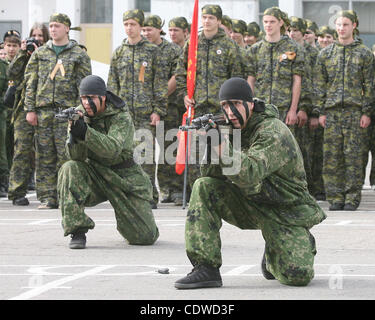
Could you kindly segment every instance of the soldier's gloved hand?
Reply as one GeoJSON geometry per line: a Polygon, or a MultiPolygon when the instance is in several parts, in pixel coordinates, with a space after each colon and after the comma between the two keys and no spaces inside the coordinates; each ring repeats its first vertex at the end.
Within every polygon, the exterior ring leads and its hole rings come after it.
{"type": "Polygon", "coordinates": [[[72,122],[74,123],[71,124],[71,129],[70,131],[73,136],[74,137],[81,140],[85,140],[85,137],[87,129],[87,125],[84,121],[83,117],[81,117],[77,120],[72,122]]]}
{"type": "Polygon", "coordinates": [[[216,125],[218,124],[211,119],[210,118],[209,122],[204,129],[205,129],[208,134],[209,132],[209,138],[208,140],[212,147],[216,147],[222,143],[222,135],[218,125],[216,125]]]}

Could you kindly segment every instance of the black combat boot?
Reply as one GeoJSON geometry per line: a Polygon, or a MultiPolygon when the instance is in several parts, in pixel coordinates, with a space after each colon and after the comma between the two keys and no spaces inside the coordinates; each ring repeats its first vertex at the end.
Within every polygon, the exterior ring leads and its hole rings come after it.
{"type": "Polygon", "coordinates": [[[84,232],[77,232],[71,235],[71,240],[69,244],[69,248],[72,249],[84,249],[86,246],[86,237],[84,232]]]}
{"type": "Polygon", "coordinates": [[[203,288],[222,287],[222,281],[220,273],[218,268],[213,267],[205,265],[196,265],[193,269],[188,275],[180,279],[175,282],[175,287],[178,289],[190,289],[203,288]]]}
{"type": "Polygon", "coordinates": [[[20,197],[12,200],[13,204],[13,205],[20,206],[25,206],[29,205],[29,202],[27,198],[25,197],[20,197]]]}
{"type": "Polygon", "coordinates": [[[344,208],[344,204],[342,203],[332,203],[329,207],[329,211],[336,211],[343,210],[344,208]]]}
{"type": "Polygon", "coordinates": [[[343,209],[343,210],[348,211],[356,211],[358,207],[359,206],[351,203],[346,203],[343,209]]]}
{"type": "Polygon", "coordinates": [[[262,273],[265,279],[270,280],[274,280],[275,278],[266,268],[266,259],[265,254],[264,252],[261,264],[261,267],[262,273]]]}

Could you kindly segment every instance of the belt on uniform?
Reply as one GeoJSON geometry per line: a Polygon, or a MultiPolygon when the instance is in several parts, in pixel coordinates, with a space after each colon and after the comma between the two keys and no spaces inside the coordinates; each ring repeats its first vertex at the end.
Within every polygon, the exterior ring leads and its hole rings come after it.
{"type": "Polygon", "coordinates": [[[132,159],[124,160],[124,161],[117,164],[111,166],[110,168],[114,170],[116,169],[120,169],[131,168],[134,164],[135,166],[135,163],[133,159],[131,158],[132,159]]]}

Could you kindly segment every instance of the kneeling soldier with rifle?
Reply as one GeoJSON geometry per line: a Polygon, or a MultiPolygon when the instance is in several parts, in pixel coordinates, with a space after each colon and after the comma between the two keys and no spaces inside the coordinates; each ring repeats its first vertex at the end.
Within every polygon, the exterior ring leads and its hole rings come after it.
{"type": "Polygon", "coordinates": [[[69,125],[69,138],[66,145],[67,154],[70,160],[63,165],[58,174],[58,191],[62,216],[62,224],[64,231],[64,236],[71,235],[70,249],[77,249],[86,248],[86,233],[95,226],[94,221],[84,213],[84,208],[96,205],[105,201],[109,200],[114,209],[117,222],[117,229],[120,233],[131,245],[152,245],[157,239],[159,234],[151,208],[150,202],[152,198],[152,186],[149,178],[142,169],[133,159],[133,149],[134,125],[129,112],[123,101],[111,92],[106,90],[105,82],[99,76],[88,76],[81,81],[80,90],[81,105],[71,114],[56,116],[62,118],[70,118],[69,125]]]}
{"type": "Polygon", "coordinates": [[[260,229],[265,241],[265,249],[261,266],[265,279],[276,279],[285,285],[303,286],[308,284],[314,276],[313,262],[316,252],[315,241],[309,229],[325,219],[325,214],[308,191],[302,156],[294,136],[285,124],[278,119],[278,111],[275,106],[253,99],[250,87],[244,79],[232,78],[222,84],[219,94],[220,103],[225,116],[234,129],[241,129],[241,148],[234,148],[229,139],[224,138],[217,144],[211,143],[211,147],[221,159],[219,164],[209,164],[201,166],[202,176],[194,184],[189,205],[185,229],[185,238],[187,255],[194,267],[193,271],[183,278],[175,282],[175,287],[179,289],[187,289],[223,286],[219,269],[222,263],[220,232],[223,220],[242,229],[260,229]],[[223,161],[226,149],[241,158],[240,170],[236,173],[225,170],[227,166],[223,161]]]}

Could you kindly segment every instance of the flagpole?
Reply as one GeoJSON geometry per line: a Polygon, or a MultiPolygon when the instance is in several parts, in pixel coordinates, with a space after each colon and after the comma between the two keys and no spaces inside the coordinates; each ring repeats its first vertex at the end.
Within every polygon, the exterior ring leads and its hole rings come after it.
{"type": "MultiPolygon", "coordinates": [[[[188,172],[189,150],[189,132],[188,130],[186,137],[186,142],[185,161],[184,179],[183,192],[183,202],[182,209],[185,209],[186,207],[187,200],[186,197],[187,190],[188,172]]],[[[189,104],[188,109],[188,114],[186,122],[189,125],[191,121],[191,107],[189,104]]]]}

